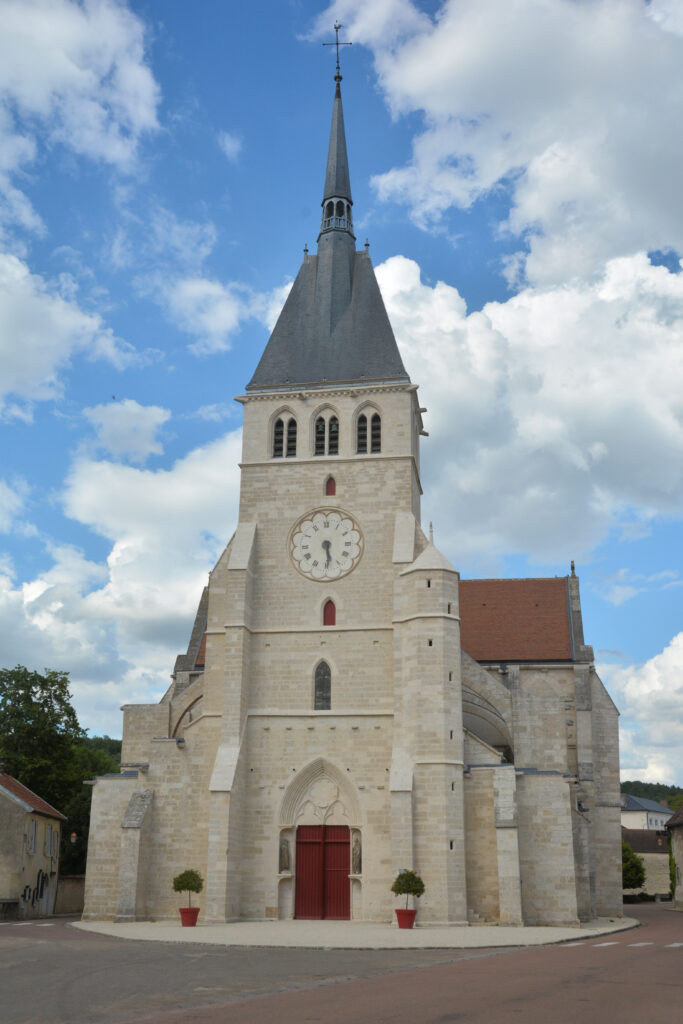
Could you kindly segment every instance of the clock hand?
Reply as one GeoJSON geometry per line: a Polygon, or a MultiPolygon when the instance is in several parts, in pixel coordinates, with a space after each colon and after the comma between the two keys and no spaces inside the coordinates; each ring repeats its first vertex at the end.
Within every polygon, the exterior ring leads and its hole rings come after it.
{"type": "Polygon", "coordinates": [[[331,556],[330,551],[331,545],[331,541],[327,540],[322,541],[322,546],[326,553],[326,567],[331,563],[331,556]]]}

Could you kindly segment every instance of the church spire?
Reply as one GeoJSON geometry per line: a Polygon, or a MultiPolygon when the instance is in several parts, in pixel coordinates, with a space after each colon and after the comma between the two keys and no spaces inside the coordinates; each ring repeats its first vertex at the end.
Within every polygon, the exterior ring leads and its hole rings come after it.
{"type": "Polygon", "coordinates": [[[351,191],[340,84],[342,79],[339,62],[339,45],[353,45],[339,42],[338,35],[341,24],[335,22],[336,42],[322,45],[335,45],[337,49],[337,58],[336,71],[334,79],[336,83],[329,143],[322,207],[321,233],[332,230],[341,230],[346,231],[353,236],[351,191]]]}
{"type": "MultiPolygon", "coordinates": [[[[314,386],[358,382],[409,381],[385,309],[366,246],[364,250],[356,252],[353,232],[351,191],[340,85],[341,77],[337,53],[334,100],[322,205],[322,219],[316,255],[305,250],[303,263],[250,383],[246,391],[307,385],[314,386]]],[[[338,39],[340,25],[336,24],[337,41],[329,45],[342,46],[338,39]]]]}

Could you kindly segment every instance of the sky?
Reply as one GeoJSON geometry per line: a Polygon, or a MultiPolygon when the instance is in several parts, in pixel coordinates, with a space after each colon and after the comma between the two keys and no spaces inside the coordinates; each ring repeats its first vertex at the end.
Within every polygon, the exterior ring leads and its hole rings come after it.
{"type": "Polygon", "coordinates": [[[171,0],[0,0],[0,665],[68,670],[79,721],[94,734],[121,735],[121,703],[157,701],[167,688],[176,654],[185,649],[201,589],[236,523],[243,393],[308,245],[315,252],[333,93],[335,18],[343,24],[342,85],[358,248],[366,239],[405,364],[427,410],[422,451],[423,525],[433,520],[436,543],[464,576],[566,576],[572,558],[580,577],[586,641],[594,646],[598,670],[621,712],[621,777],[683,784],[683,191],[682,187],[683,5],[680,0],[343,0],[259,0],[252,4],[171,0]]]}

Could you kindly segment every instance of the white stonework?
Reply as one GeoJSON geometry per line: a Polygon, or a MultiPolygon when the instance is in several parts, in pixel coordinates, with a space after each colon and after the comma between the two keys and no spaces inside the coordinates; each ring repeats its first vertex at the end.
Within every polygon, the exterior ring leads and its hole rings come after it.
{"type": "MultiPolygon", "coordinates": [[[[124,707],[122,776],[100,778],[94,787],[84,917],[157,920],[178,914],[171,878],[187,867],[199,869],[206,882],[199,904],[205,922],[293,917],[297,901],[297,839],[305,828],[336,828],[349,844],[342,880],[350,918],[390,922],[395,904],[389,886],[401,868],[414,868],[425,880],[418,923],[574,924],[596,914],[621,915],[617,713],[594,671],[591,649],[582,645],[577,577],[566,579],[574,654],[559,662],[479,664],[460,648],[459,574],[420,528],[422,411],[396,350],[386,374],[349,373],[355,353],[346,353],[345,380],[328,373],[311,382],[286,363],[279,386],[265,378],[284,352],[297,351],[290,327],[306,301],[326,315],[330,334],[319,339],[333,357],[337,328],[364,360],[374,344],[373,322],[389,333],[367,252],[356,253],[347,209],[340,228],[322,227],[318,257],[308,255],[252,385],[239,400],[245,407],[239,519],[235,532],[210,576],[187,653],[178,658],[171,687],[158,705],[124,707]],[[312,579],[292,557],[291,529],[306,516],[337,509],[352,516],[363,540],[352,570],[334,579],[312,579]],[[296,422],[296,455],[274,454],[278,421],[285,433],[296,422]],[[320,706],[315,674],[323,662],[329,667],[329,706],[320,706]],[[369,434],[373,415],[381,419],[381,439],[373,452],[369,434]],[[358,451],[361,416],[368,422],[367,451],[358,451]],[[325,454],[316,454],[319,419],[325,424],[325,454]],[[333,625],[324,625],[325,604],[332,601],[337,614],[333,625]],[[330,451],[331,421],[338,423],[337,453],[330,451]]],[[[328,170],[331,197],[351,201],[347,177],[329,172],[346,156],[338,88],[328,170]]],[[[337,543],[320,550],[344,558],[337,543]]]]}

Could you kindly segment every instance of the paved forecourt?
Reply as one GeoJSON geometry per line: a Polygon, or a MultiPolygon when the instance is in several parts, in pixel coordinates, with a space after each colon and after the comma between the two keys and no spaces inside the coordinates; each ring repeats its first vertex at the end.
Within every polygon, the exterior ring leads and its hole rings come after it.
{"type": "Polygon", "coordinates": [[[637,927],[640,922],[633,918],[625,917],[617,919],[600,918],[573,928],[549,927],[503,927],[482,925],[401,929],[381,923],[297,920],[258,922],[248,921],[183,928],[179,922],[74,922],[72,926],[86,931],[113,936],[123,939],[235,946],[299,948],[381,949],[478,948],[533,946],[589,939],[637,927]]]}

